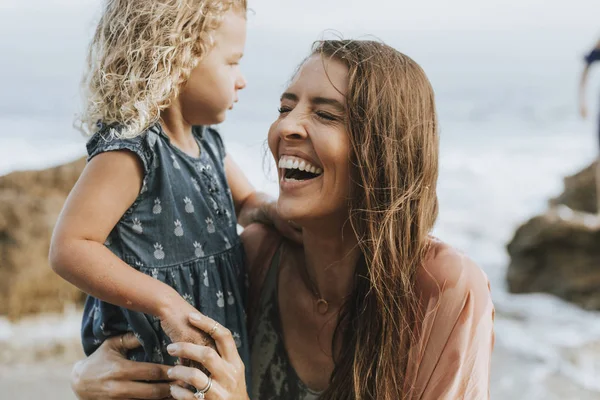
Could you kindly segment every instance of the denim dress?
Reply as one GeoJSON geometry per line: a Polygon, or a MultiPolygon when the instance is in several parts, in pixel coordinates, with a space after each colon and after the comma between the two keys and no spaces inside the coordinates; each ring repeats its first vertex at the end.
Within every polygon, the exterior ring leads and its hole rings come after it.
{"type": "MultiPolygon", "coordinates": [[[[249,367],[249,349],[245,317],[246,276],[243,248],[236,229],[235,209],[224,171],[225,150],[218,131],[207,127],[193,127],[193,133],[200,148],[200,156],[195,158],[174,147],[158,123],[134,139],[115,139],[107,127],[101,128],[87,143],[88,160],[101,153],[111,151],[130,151],[140,159],[144,172],[142,188],[136,200],[121,218],[109,235],[105,246],[131,267],[172,287],[187,301],[201,312],[231,330],[242,359],[249,367]]],[[[90,355],[109,337],[131,331],[140,339],[142,347],[129,353],[128,357],[133,360],[174,365],[176,359],[167,353],[166,348],[170,341],[161,328],[159,320],[154,316],[122,308],[89,296],[85,304],[82,326],[82,340],[85,353],[90,355]]]]}

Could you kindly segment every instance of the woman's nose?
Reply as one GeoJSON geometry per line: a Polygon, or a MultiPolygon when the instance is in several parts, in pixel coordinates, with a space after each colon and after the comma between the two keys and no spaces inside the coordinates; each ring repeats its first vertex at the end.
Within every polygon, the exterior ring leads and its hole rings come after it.
{"type": "Polygon", "coordinates": [[[278,127],[280,137],[285,140],[301,140],[307,138],[307,133],[305,128],[300,119],[294,113],[294,111],[291,111],[281,120],[278,127]]]}

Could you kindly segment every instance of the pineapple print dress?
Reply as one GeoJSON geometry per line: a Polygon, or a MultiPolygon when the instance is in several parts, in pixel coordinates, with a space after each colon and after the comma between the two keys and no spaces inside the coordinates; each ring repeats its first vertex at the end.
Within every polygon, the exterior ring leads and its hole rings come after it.
{"type": "MultiPolygon", "coordinates": [[[[209,316],[231,330],[243,361],[249,366],[249,352],[245,316],[246,275],[244,267],[244,252],[236,230],[235,210],[224,172],[224,146],[217,131],[207,127],[194,127],[193,132],[200,148],[200,156],[195,158],[174,147],[158,123],[142,135],[132,139],[112,139],[108,127],[101,128],[87,143],[88,160],[103,152],[123,150],[131,152],[140,158],[144,171],[143,185],[138,197],[111,232],[105,244],[111,251],[130,266],[171,286],[186,300],[204,314],[209,316]]],[[[115,306],[88,296],[85,306],[82,327],[82,343],[87,356],[95,351],[104,340],[111,336],[131,331],[140,339],[143,346],[127,355],[133,360],[174,365],[176,359],[167,354],[166,347],[170,342],[168,337],[162,332],[159,321],[156,317],[115,306]]]]}

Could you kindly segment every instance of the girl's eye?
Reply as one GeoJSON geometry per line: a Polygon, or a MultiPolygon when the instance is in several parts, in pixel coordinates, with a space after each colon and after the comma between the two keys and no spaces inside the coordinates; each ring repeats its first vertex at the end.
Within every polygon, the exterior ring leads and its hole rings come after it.
{"type": "Polygon", "coordinates": [[[285,107],[283,106],[279,108],[278,109],[279,114],[284,114],[289,112],[292,110],[288,107],[285,107]]]}

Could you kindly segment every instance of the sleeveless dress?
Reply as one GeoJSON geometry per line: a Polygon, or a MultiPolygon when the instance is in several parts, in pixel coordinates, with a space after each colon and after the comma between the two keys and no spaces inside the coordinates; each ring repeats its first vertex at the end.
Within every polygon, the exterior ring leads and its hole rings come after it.
{"type": "Polygon", "coordinates": [[[278,276],[281,247],[279,247],[272,260],[263,284],[258,305],[258,310],[251,330],[252,346],[252,380],[253,386],[251,391],[252,399],[269,400],[317,400],[320,393],[309,388],[301,381],[289,360],[283,339],[278,301],[278,276]]]}
{"type": "MultiPolygon", "coordinates": [[[[249,355],[245,310],[247,280],[244,263],[244,251],[236,229],[235,209],[224,171],[225,150],[218,131],[207,127],[193,127],[193,133],[200,149],[200,156],[196,159],[172,145],[160,125],[156,124],[141,135],[132,139],[114,139],[106,126],[95,134],[87,144],[88,160],[104,152],[121,150],[130,151],[140,159],[144,172],[143,184],[139,196],[114,227],[105,244],[108,249],[133,268],[165,283],[173,288],[187,301],[201,312],[231,330],[242,359],[248,365],[249,355]]],[[[171,342],[162,330],[156,317],[118,307],[89,296],[85,304],[82,326],[82,341],[86,355],[93,353],[106,338],[131,331],[140,339],[143,346],[127,355],[133,360],[174,365],[176,359],[167,353],[166,346],[171,342]]]]}

